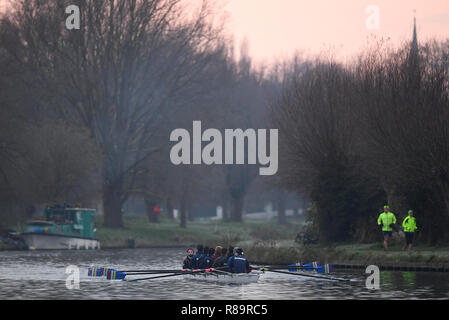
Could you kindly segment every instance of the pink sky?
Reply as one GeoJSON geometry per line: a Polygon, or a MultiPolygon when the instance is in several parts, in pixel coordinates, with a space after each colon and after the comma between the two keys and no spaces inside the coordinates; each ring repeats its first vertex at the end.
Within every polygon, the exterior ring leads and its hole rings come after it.
{"type": "MultiPolygon", "coordinates": [[[[289,57],[298,49],[306,54],[314,54],[331,49],[336,56],[341,59],[349,58],[356,53],[364,48],[370,35],[391,39],[390,42],[394,45],[411,39],[412,33],[414,10],[416,10],[418,40],[422,41],[431,38],[443,39],[449,37],[449,0],[215,0],[219,7],[227,11],[228,15],[227,29],[229,34],[234,35],[237,47],[245,37],[249,42],[250,55],[258,62],[269,62],[276,58],[289,57]],[[380,19],[380,28],[376,30],[369,30],[366,26],[366,21],[369,16],[365,11],[370,4],[379,7],[380,19]]],[[[6,0],[0,0],[0,8],[5,4],[6,0]]]]}
{"type": "Polygon", "coordinates": [[[449,37],[449,0],[224,0],[227,4],[223,7],[229,12],[228,31],[234,35],[238,45],[245,36],[249,40],[250,54],[259,62],[270,62],[273,58],[290,56],[295,50],[300,50],[310,54],[315,54],[324,49],[332,48],[338,57],[344,59],[352,55],[363,48],[367,42],[368,37],[372,34],[378,37],[390,38],[393,45],[412,38],[412,34],[414,10],[416,10],[418,40],[424,40],[432,37],[440,39],[449,37]],[[379,30],[369,30],[366,26],[366,21],[369,16],[365,11],[370,4],[379,7],[380,25],[379,30]]]}

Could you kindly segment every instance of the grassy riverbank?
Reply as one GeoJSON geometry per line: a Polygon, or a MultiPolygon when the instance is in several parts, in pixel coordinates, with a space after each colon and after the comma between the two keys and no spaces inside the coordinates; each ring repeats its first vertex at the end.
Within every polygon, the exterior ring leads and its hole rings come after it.
{"type": "MultiPolygon", "coordinates": [[[[365,244],[340,244],[330,247],[315,245],[305,246],[294,241],[297,234],[303,227],[302,221],[292,221],[286,226],[280,226],[274,221],[246,221],[239,223],[216,221],[200,221],[188,222],[187,228],[183,229],[179,227],[179,222],[166,219],[157,224],[149,223],[146,217],[142,216],[126,214],[124,218],[124,229],[112,229],[104,227],[102,216],[97,218],[96,224],[97,228],[96,238],[100,240],[102,248],[128,248],[128,238],[132,238],[138,248],[161,246],[195,246],[199,243],[210,246],[220,245],[225,246],[233,245],[243,247],[246,255],[251,262],[266,264],[288,264],[298,262],[307,262],[318,260],[323,263],[363,265],[375,264],[381,266],[387,265],[412,266],[449,266],[449,247],[431,247],[422,245],[418,242],[411,253],[402,251],[403,241],[398,239],[386,253],[383,249],[381,238],[377,243],[365,244]]],[[[0,242],[0,250],[12,249],[0,242]]]]}
{"type": "Polygon", "coordinates": [[[96,238],[100,241],[103,248],[127,247],[128,239],[130,236],[135,242],[137,247],[164,246],[173,246],[180,245],[191,246],[200,243],[210,246],[220,245],[224,246],[235,245],[240,242],[266,240],[270,239],[283,240],[294,239],[296,235],[302,227],[300,223],[293,223],[287,226],[279,226],[273,221],[246,221],[242,223],[215,221],[198,221],[188,222],[187,228],[184,229],[179,227],[179,222],[166,219],[162,219],[160,223],[149,223],[145,216],[131,215],[124,215],[124,229],[112,229],[104,227],[102,217],[97,217],[97,227],[96,238]]]}
{"type": "Polygon", "coordinates": [[[242,246],[248,259],[254,263],[271,264],[288,264],[298,262],[307,262],[318,260],[323,263],[363,265],[375,264],[381,266],[434,266],[449,265],[449,247],[431,247],[418,244],[410,253],[402,250],[403,244],[400,240],[392,244],[389,251],[385,252],[381,241],[369,244],[340,244],[330,247],[315,245],[305,246],[294,241],[297,234],[302,229],[302,225],[299,221],[293,222],[286,226],[277,225],[275,221],[246,221],[242,223],[215,221],[196,221],[188,223],[188,227],[184,229],[180,228],[178,222],[164,219],[159,224],[150,224],[145,216],[127,215],[124,218],[125,228],[120,230],[105,228],[101,216],[97,221],[97,237],[101,242],[103,248],[127,247],[129,237],[134,239],[137,247],[166,246],[194,246],[199,243],[211,246],[219,245],[226,246],[242,246]]]}
{"type": "Polygon", "coordinates": [[[5,244],[1,242],[0,243],[0,251],[11,250],[15,249],[14,248],[13,246],[5,244]]]}
{"type": "Polygon", "coordinates": [[[449,266],[449,247],[439,247],[417,246],[411,252],[403,251],[401,242],[392,246],[389,251],[384,251],[381,243],[365,244],[342,244],[331,247],[325,247],[317,245],[304,246],[293,242],[288,243],[280,241],[275,245],[270,245],[262,246],[256,243],[251,246],[247,249],[249,259],[254,262],[274,264],[288,264],[298,262],[308,262],[317,260],[323,263],[328,263],[346,265],[364,265],[393,266],[416,267],[436,267],[449,266]]]}

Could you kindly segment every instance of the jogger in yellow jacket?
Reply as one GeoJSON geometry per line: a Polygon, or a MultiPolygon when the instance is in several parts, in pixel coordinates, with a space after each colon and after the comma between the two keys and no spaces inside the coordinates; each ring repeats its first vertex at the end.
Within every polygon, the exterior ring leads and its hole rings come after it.
{"type": "Polygon", "coordinates": [[[378,220],[378,225],[382,225],[382,229],[384,240],[384,249],[388,251],[388,242],[392,235],[392,225],[396,223],[396,218],[394,214],[389,210],[389,206],[385,204],[384,208],[384,212],[379,215],[378,220]]]}
{"type": "Polygon", "coordinates": [[[404,233],[405,233],[406,244],[403,250],[405,251],[407,247],[409,252],[411,251],[414,238],[414,234],[417,229],[416,220],[413,216],[413,212],[414,211],[410,210],[408,212],[408,216],[404,219],[402,224],[404,233]]]}

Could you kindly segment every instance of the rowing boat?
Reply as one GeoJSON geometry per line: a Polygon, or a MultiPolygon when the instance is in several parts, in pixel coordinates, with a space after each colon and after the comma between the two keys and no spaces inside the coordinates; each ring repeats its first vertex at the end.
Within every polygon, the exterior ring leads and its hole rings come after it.
{"type": "Polygon", "coordinates": [[[104,276],[109,280],[118,280],[135,281],[157,279],[163,279],[173,277],[179,277],[188,280],[194,280],[225,283],[234,284],[254,283],[258,281],[260,276],[260,272],[254,271],[247,273],[233,273],[217,269],[181,270],[154,270],[151,272],[138,270],[124,271],[118,271],[110,268],[92,267],[88,271],[88,276],[93,277],[100,277],[104,276]],[[143,275],[147,275],[147,277],[142,278],[143,275]]]}
{"type": "Polygon", "coordinates": [[[237,284],[254,283],[258,281],[260,276],[260,273],[253,272],[249,273],[240,273],[236,274],[227,272],[212,272],[210,273],[199,273],[187,274],[183,275],[183,278],[189,280],[194,280],[214,282],[233,284],[237,284]]]}
{"type": "Polygon", "coordinates": [[[141,281],[145,280],[166,279],[173,277],[179,277],[189,280],[194,280],[235,284],[253,283],[259,280],[260,275],[268,271],[272,273],[294,275],[309,278],[337,281],[350,281],[347,279],[331,277],[327,277],[311,274],[307,271],[313,271],[317,273],[330,273],[333,269],[331,264],[321,265],[318,261],[313,263],[305,264],[298,263],[286,266],[270,267],[262,267],[256,271],[254,269],[249,273],[233,273],[222,270],[228,267],[192,270],[187,269],[179,270],[175,269],[169,270],[157,270],[153,269],[145,270],[124,270],[120,271],[109,268],[91,266],[88,271],[88,276],[93,277],[100,277],[104,276],[109,280],[141,281]],[[280,271],[283,269],[289,271],[280,271]]]}

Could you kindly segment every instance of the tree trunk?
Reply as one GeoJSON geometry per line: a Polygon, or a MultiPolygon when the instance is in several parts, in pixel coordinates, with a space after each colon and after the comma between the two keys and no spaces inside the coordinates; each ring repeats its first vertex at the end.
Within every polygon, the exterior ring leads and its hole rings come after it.
{"type": "Polygon", "coordinates": [[[173,207],[172,202],[170,197],[168,197],[166,201],[167,213],[167,217],[172,220],[174,219],[173,207]]]}
{"type": "Polygon", "coordinates": [[[244,196],[245,195],[241,194],[236,197],[232,197],[232,202],[231,217],[231,221],[236,222],[242,222],[243,220],[243,210],[244,200],[244,196]]]}
{"type": "Polygon", "coordinates": [[[194,215],[192,205],[190,201],[188,201],[187,204],[187,211],[188,221],[192,222],[193,220],[194,222],[194,215]]]}
{"type": "Polygon", "coordinates": [[[222,198],[222,206],[223,210],[222,219],[224,221],[229,221],[230,219],[229,201],[229,197],[227,193],[228,192],[225,192],[222,198]]]}
{"type": "Polygon", "coordinates": [[[277,198],[277,202],[278,220],[278,224],[284,225],[287,224],[286,216],[285,199],[284,193],[283,191],[279,191],[279,194],[277,198]]]}
{"type": "Polygon", "coordinates": [[[223,215],[222,219],[225,221],[229,221],[230,220],[229,209],[229,203],[227,199],[226,198],[223,204],[223,215]]]}
{"type": "Polygon", "coordinates": [[[185,196],[182,196],[181,202],[180,205],[180,227],[182,228],[186,228],[187,226],[187,212],[186,200],[185,196]]]}
{"type": "Polygon", "coordinates": [[[103,191],[103,197],[104,219],[104,226],[111,228],[124,228],[122,217],[122,208],[123,202],[121,193],[119,190],[122,188],[117,184],[112,186],[106,187],[103,191]]]}

